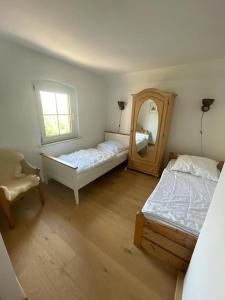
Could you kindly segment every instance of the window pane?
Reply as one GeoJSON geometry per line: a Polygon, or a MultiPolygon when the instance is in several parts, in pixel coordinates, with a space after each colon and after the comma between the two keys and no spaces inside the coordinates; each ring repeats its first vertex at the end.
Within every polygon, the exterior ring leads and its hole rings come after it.
{"type": "Polygon", "coordinates": [[[52,136],[57,135],[59,134],[58,123],[57,117],[56,115],[52,116],[54,115],[46,115],[44,116],[44,120],[45,132],[46,136],[52,136]]]}
{"type": "Polygon", "coordinates": [[[56,108],[55,93],[53,92],[40,91],[41,102],[42,106],[43,114],[56,114],[57,112],[56,108]]]}
{"type": "Polygon", "coordinates": [[[56,97],[57,105],[58,114],[70,114],[69,98],[67,94],[60,93],[56,93],[56,97]]]}
{"type": "Polygon", "coordinates": [[[59,122],[59,126],[60,134],[72,133],[70,132],[72,132],[71,127],[71,120],[69,115],[60,115],[58,116],[59,122]]]}

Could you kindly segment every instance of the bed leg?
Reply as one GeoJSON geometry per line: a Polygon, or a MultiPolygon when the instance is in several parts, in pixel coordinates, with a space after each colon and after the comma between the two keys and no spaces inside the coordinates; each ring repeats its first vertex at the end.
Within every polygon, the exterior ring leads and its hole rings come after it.
{"type": "Polygon", "coordinates": [[[144,216],[142,212],[138,212],[136,215],[135,231],[134,236],[134,243],[137,247],[141,247],[141,243],[143,230],[144,224],[144,216]]]}
{"type": "Polygon", "coordinates": [[[48,184],[49,179],[48,175],[45,175],[44,173],[44,183],[47,184],[48,184]]]}
{"type": "Polygon", "coordinates": [[[183,287],[185,274],[182,272],[180,270],[177,276],[176,288],[175,293],[174,300],[181,300],[182,298],[183,287]]]}
{"type": "Polygon", "coordinates": [[[79,205],[79,193],[78,189],[74,189],[74,193],[76,205],[79,205]]]}

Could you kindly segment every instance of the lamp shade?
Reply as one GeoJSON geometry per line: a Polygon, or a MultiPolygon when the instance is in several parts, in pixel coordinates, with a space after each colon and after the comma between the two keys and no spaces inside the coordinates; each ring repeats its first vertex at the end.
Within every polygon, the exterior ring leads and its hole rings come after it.
{"type": "Polygon", "coordinates": [[[125,106],[125,103],[127,102],[123,101],[118,101],[118,105],[120,110],[124,110],[125,106]]]}
{"type": "Polygon", "coordinates": [[[204,112],[206,112],[210,110],[210,106],[214,103],[215,99],[205,98],[206,99],[202,99],[202,106],[201,110],[204,112]]]}

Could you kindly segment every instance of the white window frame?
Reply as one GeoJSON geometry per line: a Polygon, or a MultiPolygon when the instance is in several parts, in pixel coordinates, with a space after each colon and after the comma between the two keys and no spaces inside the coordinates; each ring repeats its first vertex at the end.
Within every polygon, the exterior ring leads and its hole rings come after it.
{"type": "Polygon", "coordinates": [[[32,81],[33,88],[35,92],[36,99],[38,112],[39,122],[41,134],[41,144],[46,144],[51,143],[58,142],[79,137],[78,110],[77,105],[77,100],[75,96],[75,93],[73,89],[63,84],[51,81],[32,81]],[[62,134],[51,136],[46,136],[45,128],[44,123],[44,116],[42,108],[41,100],[40,91],[45,91],[57,93],[64,93],[68,95],[69,95],[70,102],[71,118],[71,127],[72,131],[70,133],[62,134]]]}

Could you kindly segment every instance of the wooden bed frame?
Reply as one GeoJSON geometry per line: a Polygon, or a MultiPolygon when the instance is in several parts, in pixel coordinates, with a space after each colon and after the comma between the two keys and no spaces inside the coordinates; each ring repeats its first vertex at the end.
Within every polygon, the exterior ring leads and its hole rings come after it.
{"type": "MultiPolygon", "coordinates": [[[[74,190],[75,202],[79,205],[79,189],[83,187],[109,171],[123,162],[127,160],[129,154],[123,154],[114,159],[107,161],[99,166],[96,167],[88,171],[79,174],[76,167],[57,158],[52,155],[45,153],[41,153],[44,173],[44,179],[45,183],[48,183],[48,180],[52,178],[70,188],[74,190]]],[[[105,132],[105,141],[109,140],[113,140],[119,142],[124,145],[128,147],[129,145],[129,135],[110,132],[105,132]]]]}
{"type": "Polygon", "coordinates": [[[183,272],[179,272],[177,276],[176,288],[175,291],[174,300],[182,300],[183,289],[185,274],[183,272]]]}
{"type": "Polygon", "coordinates": [[[158,221],[146,219],[142,212],[138,212],[136,216],[134,243],[136,246],[144,248],[148,252],[150,253],[180,270],[186,271],[194,249],[197,240],[196,236],[190,234],[165,224],[158,221]]]}
{"type": "MultiPolygon", "coordinates": [[[[151,254],[157,257],[163,261],[173,266],[182,271],[186,271],[188,266],[194,249],[197,241],[197,237],[196,236],[166,224],[159,221],[147,219],[142,212],[138,212],[136,216],[135,232],[134,237],[134,243],[137,247],[141,247],[151,254]]],[[[177,159],[177,154],[171,152],[170,159],[177,159]]],[[[217,167],[221,171],[223,167],[224,162],[219,162],[217,167]]]]}

